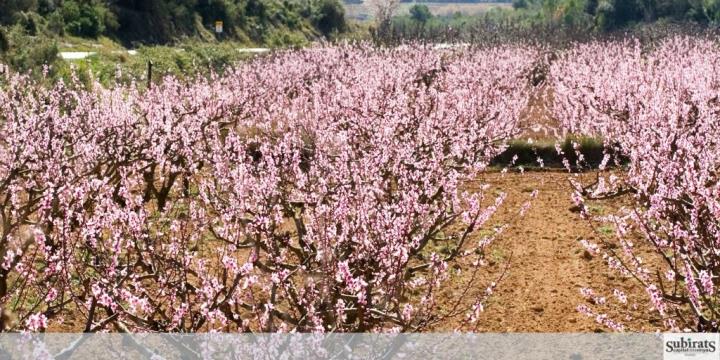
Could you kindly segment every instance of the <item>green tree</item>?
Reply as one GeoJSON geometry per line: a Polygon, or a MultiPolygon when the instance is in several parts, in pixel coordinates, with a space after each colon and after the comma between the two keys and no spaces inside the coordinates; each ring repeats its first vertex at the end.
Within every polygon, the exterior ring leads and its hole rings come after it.
{"type": "Polygon", "coordinates": [[[429,9],[427,5],[421,4],[415,4],[410,8],[409,12],[412,19],[417,22],[421,24],[425,24],[429,20],[432,18],[432,14],[429,9]]]}
{"type": "Polygon", "coordinates": [[[9,25],[14,23],[16,14],[22,12],[37,11],[37,0],[0,0],[0,24],[5,24],[9,25]]]}
{"type": "Polygon", "coordinates": [[[346,30],[345,12],[344,11],[343,5],[336,0],[320,0],[315,18],[315,24],[318,29],[323,35],[327,36],[335,32],[342,32],[346,30]]]}
{"type": "Polygon", "coordinates": [[[720,0],[702,0],[698,7],[700,8],[700,12],[702,13],[702,17],[706,20],[710,22],[716,23],[720,22],[720,0]]]}
{"type": "Polygon", "coordinates": [[[95,37],[105,32],[108,28],[113,30],[118,27],[117,19],[114,14],[110,10],[105,2],[96,0],[64,0],[61,5],[60,12],[67,29],[71,33],[78,36],[95,37]]]}
{"type": "Polygon", "coordinates": [[[10,47],[8,36],[5,31],[4,28],[0,27],[0,53],[3,53],[8,51],[10,47]]]}
{"type": "Polygon", "coordinates": [[[598,0],[586,0],[585,5],[585,12],[589,14],[594,16],[596,13],[596,12],[598,5],[598,0]]]}
{"type": "Polygon", "coordinates": [[[528,0],[513,0],[512,3],[513,8],[516,9],[525,9],[529,7],[529,3],[528,0]]]}

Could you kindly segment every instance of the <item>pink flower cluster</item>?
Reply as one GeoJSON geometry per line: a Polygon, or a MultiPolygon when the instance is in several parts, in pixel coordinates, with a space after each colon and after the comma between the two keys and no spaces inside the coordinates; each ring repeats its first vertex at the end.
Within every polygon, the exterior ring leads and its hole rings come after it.
{"type": "Polygon", "coordinates": [[[555,113],[569,131],[603,137],[608,148],[614,153],[624,156],[629,162],[623,182],[634,196],[634,205],[618,216],[612,217],[621,248],[607,254],[612,263],[619,264],[646,287],[650,302],[669,328],[714,331],[720,330],[720,299],[716,291],[720,267],[720,51],[714,41],[698,38],[675,37],[649,46],[630,40],[618,42],[597,42],[579,45],[563,53],[551,67],[555,113]],[[652,249],[653,258],[641,259],[642,247],[652,249]],[[633,236],[645,238],[643,247],[633,245],[633,236]],[[666,280],[664,274],[674,274],[666,280]]]}
{"type": "Polygon", "coordinates": [[[69,83],[46,88],[12,73],[0,80],[0,231],[0,304],[20,321],[0,325],[4,328],[42,329],[72,313],[86,331],[414,331],[434,325],[443,318],[436,295],[448,278],[448,264],[464,257],[481,257],[489,241],[470,240],[499,205],[482,191],[470,198],[462,197],[461,186],[488,165],[490,159],[504,149],[506,141],[517,134],[517,121],[530,96],[525,76],[537,55],[534,49],[513,47],[453,52],[411,47],[398,49],[340,46],[285,52],[238,66],[225,74],[187,83],[169,77],[147,92],[132,85],[106,89],[97,84],[89,92],[69,83]],[[451,245],[446,252],[438,253],[438,240],[451,245]]]}

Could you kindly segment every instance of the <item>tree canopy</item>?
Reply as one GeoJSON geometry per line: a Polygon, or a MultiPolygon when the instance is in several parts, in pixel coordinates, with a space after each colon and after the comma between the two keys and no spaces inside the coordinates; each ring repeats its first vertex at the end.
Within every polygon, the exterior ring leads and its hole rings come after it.
{"type": "Polygon", "coordinates": [[[224,21],[224,36],[260,42],[269,34],[279,31],[309,35],[328,35],[345,29],[344,9],[338,0],[303,0],[299,1],[281,0],[0,0],[0,25],[10,26],[20,24],[31,29],[44,28],[56,33],[86,37],[109,36],[124,41],[138,41],[148,43],[161,43],[187,36],[212,34],[210,30],[216,21],[224,21]]]}
{"type": "Polygon", "coordinates": [[[651,22],[662,19],[708,23],[715,23],[720,21],[720,0],[513,0],[513,7],[517,10],[530,12],[543,19],[570,23],[591,22],[600,29],[606,30],[622,27],[632,23],[651,22]]]}

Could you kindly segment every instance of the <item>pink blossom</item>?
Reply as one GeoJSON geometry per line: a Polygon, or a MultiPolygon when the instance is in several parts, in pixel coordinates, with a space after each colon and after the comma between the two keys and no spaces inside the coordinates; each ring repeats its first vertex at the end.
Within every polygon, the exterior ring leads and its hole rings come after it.
{"type": "Polygon", "coordinates": [[[48,320],[46,316],[42,313],[36,313],[29,315],[24,325],[31,331],[38,331],[46,328],[48,324],[48,320]]]}

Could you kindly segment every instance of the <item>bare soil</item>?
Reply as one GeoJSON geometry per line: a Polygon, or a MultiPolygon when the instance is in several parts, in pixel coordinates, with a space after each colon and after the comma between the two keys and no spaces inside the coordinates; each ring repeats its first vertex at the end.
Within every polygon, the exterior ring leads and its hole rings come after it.
{"type": "MultiPolygon", "coordinates": [[[[579,240],[584,239],[596,242],[601,234],[574,211],[571,196],[572,187],[567,180],[569,176],[581,176],[587,182],[594,173],[578,175],[560,171],[519,173],[491,173],[483,175],[474,186],[486,183],[491,185],[491,192],[507,192],[508,196],[503,207],[492,220],[496,224],[510,223],[510,227],[501,234],[490,247],[487,256],[489,272],[485,269],[488,283],[505,272],[494,293],[489,299],[480,318],[477,331],[486,332],[601,332],[610,330],[577,311],[578,304],[590,305],[580,292],[582,287],[590,287],[600,294],[612,296],[612,289],[619,289],[626,293],[630,304],[637,304],[637,308],[631,311],[632,319],[627,320],[628,309],[607,308],[607,314],[612,318],[622,321],[628,331],[654,331],[660,323],[646,313],[645,292],[630,278],[623,277],[609,268],[603,259],[586,252],[579,240]],[[540,192],[523,218],[517,218],[517,211],[535,188],[540,192]]],[[[618,209],[627,199],[616,199],[591,205],[591,209],[599,215],[606,214],[618,209]]],[[[463,290],[461,284],[446,292],[444,301],[448,301],[463,290]]],[[[435,330],[451,330],[461,318],[435,330]]]]}

